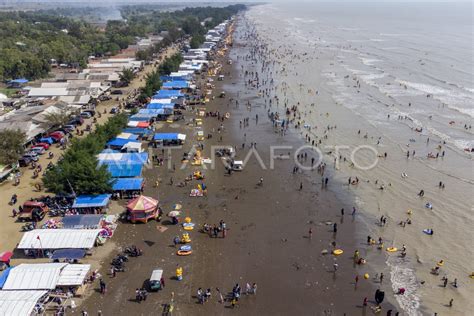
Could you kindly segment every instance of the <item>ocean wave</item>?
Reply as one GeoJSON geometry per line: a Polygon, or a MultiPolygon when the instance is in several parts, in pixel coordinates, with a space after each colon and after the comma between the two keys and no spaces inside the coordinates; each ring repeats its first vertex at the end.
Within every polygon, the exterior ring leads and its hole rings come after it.
{"type": "Polygon", "coordinates": [[[363,64],[368,66],[372,66],[375,63],[381,62],[383,60],[372,58],[359,57],[359,59],[361,59],[363,64]]]}
{"type": "Polygon", "coordinates": [[[402,309],[410,316],[418,316],[423,314],[419,311],[420,305],[420,299],[417,291],[419,287],[415,272],[404,259],[393,256],[389,256],[386,263],[390,269],[391,281],[393,291],[397,292],[399,288],[405,288],[405,292],[404,295],[395,295],[396,300],[402,309]]]}
{"type": "Polygon", "coordinates": [[[384,39],[372,38],[374,39],[370,39],[370,41],[377,42],[383,42],[388,41],[384,39]]]}
{"type": "Polygon", "coordinates": [[[463,108],[455,106],[449,105],[448,104],[448,108],[463,114],[470,116],[472,118],[474,118],[474,108],[463,108]]]}

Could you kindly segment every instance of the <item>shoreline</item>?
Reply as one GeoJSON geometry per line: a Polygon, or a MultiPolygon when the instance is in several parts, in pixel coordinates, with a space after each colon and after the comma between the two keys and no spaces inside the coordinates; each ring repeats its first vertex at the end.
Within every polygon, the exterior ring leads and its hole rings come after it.
{"type": "MultiPolygon", "coordinates": [[[[351,253],[356,247],[354,226],[350,222],[351,215],[345,215],[345,222],[339,218],[339,211],[343,204],[335,198],[330,185],[328,190],[322,190],[319,183],[314,183],[306,176],[302,179],[297,175],[288,178],[292,165],[287,161],[276,161],[277,170],[262,170],[256,160],[249,160],[243,171],[226,176],[223,166],[218,161],[216,170],[204,170],[209,193],[205,198],[188,198],[188,189],[176,189],[167,184],[169,178],[183,176],[192,170],[145,170],[145,176],[149,184],[161,179],[160,188],[145,187],[145,195],[158,196],[166,211],[173,203],[182,203],[185,216],[190,216],[197,225],[217,223],[221,218],[226,221],[229,232],[225,239],[212,239],[206,234],[192,232],[194,254],[189,257],[177,258],[171,245],[168,252],[163,246],[171,243],[173,236],[178,234],[175,227],[169,225],[164,221],[156,226],[154,222],[144,225],[121,224],[116,232],[117,242],[121,247],[133,242],[144,249],[145,255],[133,261],[131,271],[118,275],[115,280],[110,280],[109,293],[103,298],[97,295],[88,300],[83,307],[88,311],[100,309],[104,314],[131,311],[137,314],[145,314],[169,301],[171,292],[175,293],[176,313],[184,315],[218,313],[215,309],[227,310],[215,299],[215,286],[226,292],[238,281],[243,288],[246,282],[258,284],[259,288],[257,297],[243,297],[236,312],[243,314],[287,314],[297,312],[305,314],[319,310],[331,310],[337,313],[356,311],[365,312],[360,306],[364,297],[372,299],[373,285],[362,278],[362,272],[368,271],[369,267],[363,267],[357,271],[352,266],[351,253]],[[135,288],[141,285],[153,268],[164,267],[167,286],[164,291],[150,296],[151,303],[140,304],[126,302],[133,299],[135,288]],[[334,237],[345,253],[337,259],[339,266],[337,273],[333,272],[334,255],[320,255],[323,249],[332,249],[330,244],[334,237]],[[198,287],[212,288],[214,296],[211,301],[198,309],[194,294],[198,287]],[[176,282],[173,277],[177,261],[183,268],[184,281],[176,282]],[[339,229],[335,237],[332,232],[332,226],[326,225],[327,221],[338,222],[339,229]],[[265,180],[264,187],[255,186],[261,173],[265,180]],[[353,283],[356,274],[360,274],[360,280],[356,289],[353,283]],[[304,181],[304,189],[298,193],[299,181],[304,181]],[[314,230],[312,238],[308,238],[309,226],[314,230]],[[338,299],[344,292],[344,301],[338,299]]],[[[215,118],[205,118],[203,128],[205,134],[212,132],[213,137],[206,141],[204,149],[205,156],[209,155],[208,148],[213,145],[231,145],[237,147],[237,158],[243,158],[246,153],[241,153],[242,135],[238,135],[240,118],[258,113],[260,118],[257,125],[253,119],[245,130],[247,135],[246,148],[253,140],[258,140],[257,148],[265,154],[270,153],[262,144],[294,145],[296,141],[303,144],[293,133],[281,139],[276,136],[261,106],[252,106],[252,113],[248,114],[242,105],[236,109],[229,104],[230,98],[237,96],[238,85],[233,83],[240,77],[236,66],[228,66],[222,58],[224,81],[216,83],[214,92],[227,91],[226,99],[215,98],[206,105],[206,111],[230,112],[231,116],[220,135],[215,133],[220,124],[215,118]],[[217,136],[223,136],[223,141],[219,141],[217,136]],[[229,70],[232,78],[227,78],[229,70]]],[[[254,95],[238,96],[241,104],[248,99],[258,101],[256,90],[254,95]]],[[[187,134],[189,140],[193,139],[194,129],[188,126],[179,130],[187,134]]]]}

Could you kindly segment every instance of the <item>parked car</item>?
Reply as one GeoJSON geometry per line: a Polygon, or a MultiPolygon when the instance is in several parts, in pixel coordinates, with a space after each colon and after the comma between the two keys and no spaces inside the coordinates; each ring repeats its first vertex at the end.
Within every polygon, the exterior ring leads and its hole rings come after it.
{"type": "Polygon", "coordinates": [[[33,160],[29,158],[25,157],[23,157],[18,160],[18,163],[21,168],[22,167],[26,167],[30,165],[30,164],[33,160]]]}
{"type": "Polygon", "coordinates": [[[38,154],[33,152],[29,152],[25,153],[22,157],[23,158],[29,159],[31,161],[38,161],[39,159],[38,154]]]}
{"type": "Polygon", "coordinates": [[[87,119],[92,117],[92,114],[88,112],[81,112],[80,115],[82,118],[86,118],[87,119]]]}
{"type": "Polygon", "coordinates": [[[46,150],[49,149],[50,145],[47,143],[40,142],[40,143],[35,144],[34,148],[35,147],[42,147],[46,150]]]}
{"type": "Polygon", "coordinates": [[[118,113],[119,109],[117,107],[113,107],[112,109],[111,107],[110,114],[114,114],[118,113]]]}
{"type": "Polygon", "coordinates": [[[69,124],[72,125],[76,126],[78,125],[82,125],[84,123],[84,119],[80,116],[77,116],[73,118],[68,122],[68,126],[69,124]]]}
{"type": "Polygon", "coordinates": [[[61,131],[55,131],[51,133],[47,136],[53,138],[55,142],[59,142],[65,135],[65,133],[61,131]]]}
{"type": "Polygon", "coordinates": [[[39,155],[40,155],[44,154],[46,150],[42,147],[41,146],[37,146],[32,148],[31,147],[30,152],[34,152],[38,154],[39,155]]]}
{"type": "Polygon", "coordinates": [[[123,91],[121,90],[115,90],[111,91],[111,94],[114,95],[122,95],[123,93],[123,91]]]}
{"type": "Polygon", "coordinates": [[[83,110],[83,112],[86,112],[91,114],[91,116],[95,116],[96,112],[95,110],[91,109],[85,109],[87,110],[83,110]]]}
{"type": "Polygon", "coordinates": [[[44,203],[43,202],[31,201],[26,201],[23,205],[22,210],[19,214],[18,219],[19,221],[32,220],[38,221],[43,219],[48,211],[49,210],[48,206],[44,203]]]}

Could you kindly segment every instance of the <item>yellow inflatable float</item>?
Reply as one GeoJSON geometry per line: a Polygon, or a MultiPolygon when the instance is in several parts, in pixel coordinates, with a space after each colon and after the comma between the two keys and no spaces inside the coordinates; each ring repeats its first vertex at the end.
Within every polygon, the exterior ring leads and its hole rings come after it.
{"type": "Polygon", "coordinates": [[[395,247],[388,247],[386,250],[389,252],[395,252],[399,250],[395,247]]]}
{"type": "Polygon", "coordinates": [[[368,273],[365,273],[364,275],[364,279],[369,279],[369,277],[370,277],[368,273]]]}
{"type": "Polygon", "coordinates": [[[186,250],[178,250],[177,253],[178,256],[187,256],[191,254],[192,254],[192,250],[184,251],[186,250]]]}
{"type": "Polygon", "coordinates": [[[437,266],[441,267],[444,266],[444,260],[440,260],[437,264],[437,266]]]}
{"type": "Polygon", "coordinates": [[[343,252],[343,250],[341,249],[336,249],[332,252],[334,253],[332,254],[337,256],[342,254],[343,252]]]}

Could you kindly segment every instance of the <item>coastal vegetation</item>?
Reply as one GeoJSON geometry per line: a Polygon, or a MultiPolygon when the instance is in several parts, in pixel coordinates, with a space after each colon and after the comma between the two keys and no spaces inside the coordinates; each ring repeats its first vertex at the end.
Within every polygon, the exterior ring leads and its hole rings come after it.
{"type": "Polygon", "coordinates": [[[134,43],[138,37],[145,37],[150,34],[162,34],[162,41],[145,50],[137,52],[137,58],[143,60],[151,60],[155,54],[177,40],[186,36],[191,37],[191,47],[197,47],[203,42],[206,31],[243,9],[244,5],[232,5],[222,8],[205,7],[201,8],[187,8],[176,11],[158,11],[159,6],[145,9],[140,6],[126,6],[121,8],[122,20],[108,20],[104,29],[99,28],[83,20],[59,14],[55,10],[0,12],[0,81],[23,77],[30,79],[36,79],[48,76],[52,66],[64,64],[70,67],[84,67],[89,56],[99,57],[114,54],[134,43]]]}
{"type": "Polygon", "coordinates": [[[71,145],[64,153],[63,157],[59,160],[58,164],[47,170],[43,178],[43,184],[48,191],[57,194],[73,193],[78,194],[97,194],[111,191],[112,187],[112,181],[111,176],[105,165],[98,166],[98,161],[96,155],[101,152],[107,142],[118,134],[126,126],[128,119],[126,114],[119,114],[109,119],[104,125],[98,125],[94,132],[81,139],[74,139],[71,145]]]}
{"type": "Polygon", "coordinates": [[[0,131],[0,138],[1,142],[2,150],[0,150],[0,165],[8,165],[17,162],[19,158],[24,152],[24,144],[26,141],[26,134],[20,130],[7,129],[0,131]]]}

